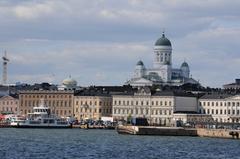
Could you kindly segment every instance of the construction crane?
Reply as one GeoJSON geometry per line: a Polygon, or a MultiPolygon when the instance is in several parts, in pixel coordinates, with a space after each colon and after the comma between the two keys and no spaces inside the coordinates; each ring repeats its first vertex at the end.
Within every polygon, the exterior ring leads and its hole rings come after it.
{"type": "Polygon", "coordinates": [[[4,56],[2,57],[3,61],[3,73],[2,80],[2,84],[5,85],[7,84],[7,65],[10,60],[7,58],[7,53],[5,49],[4,56]]]}

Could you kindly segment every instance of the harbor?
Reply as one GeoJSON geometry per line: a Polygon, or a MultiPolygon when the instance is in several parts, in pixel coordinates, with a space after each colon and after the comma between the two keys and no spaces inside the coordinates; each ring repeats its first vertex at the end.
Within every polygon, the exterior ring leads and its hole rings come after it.
{"type": "Polygon", "coordinates": [[[32,158],[78,158],[89,159],[98,158],[102,159],[111,158],[117,158],[121,159],[130,158],[144,159],[149,158],[163,158],[176,159],[181,157],[185,159],[199,159],[203,158],[220,159],[224,159],[229,158],[233,159],[238,158],[240,152],[239,147],[239,140],[231,140],[212,138],[181,136],[165,136],[133,135],[119,135],[115,130],[93,129],[29,129],[5,128],[0,130],[0,140],[3,141],[0,148],[1,156],[2,159],[32,158]]]}

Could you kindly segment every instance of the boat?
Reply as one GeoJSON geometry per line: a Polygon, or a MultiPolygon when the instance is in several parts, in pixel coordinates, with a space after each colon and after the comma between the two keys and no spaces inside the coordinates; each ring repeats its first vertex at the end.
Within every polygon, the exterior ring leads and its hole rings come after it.
{"type": "Polygon", "coordinates": [[[10,125],[11,127],[22,128],[72,128],[72,123],[67,120],[63,118],[61,118],[53,114],[51,114],[51,112],[50,108],[45,105],[43,100],[39,106],[35,107],[33,107],[33,113],[28,113],[26,118],[25,120],[17,117],[12,117],[10,120],[10,125]]]}

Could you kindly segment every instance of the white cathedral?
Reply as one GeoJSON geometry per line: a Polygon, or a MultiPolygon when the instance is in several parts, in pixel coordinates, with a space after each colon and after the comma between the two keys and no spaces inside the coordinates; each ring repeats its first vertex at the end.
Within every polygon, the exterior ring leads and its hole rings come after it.
{"type": "Polygon", "coordinates": [[[190,76],[190,70],[188,64],[184,61],[181,66],[180,68],[172,68],[172,46],[170,40],[168,40],[165,36],[164,32],[163,31],[162,37],[157,40],[154,47],[154,55],[155,55],[153,63],[153,68],[149,69],[147,69],[142,61],[138,61],[136,65],[133,78],[132,78],[124,84],[135,86],[145,86],[160,85],[164,85],[179,86],[188,83],[194,84],[198,84],[198,82],[192,78],[190,76]]]}

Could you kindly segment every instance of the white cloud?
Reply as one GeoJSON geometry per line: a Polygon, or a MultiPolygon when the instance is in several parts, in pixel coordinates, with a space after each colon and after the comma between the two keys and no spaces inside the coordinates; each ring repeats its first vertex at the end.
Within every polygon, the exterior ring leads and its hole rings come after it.
{"type": "Polygon", "coordinates": [[[22,6],[16,6],[14,9],[14,11],[17,17],[19,18],[30,19],[34,19],[39,17],[40,16],[44,15],[46,16],[52,13],[53,12],[53,8],[50,8],[52,7],[46,4],[34,4],[36,5],[22,6]]]}

